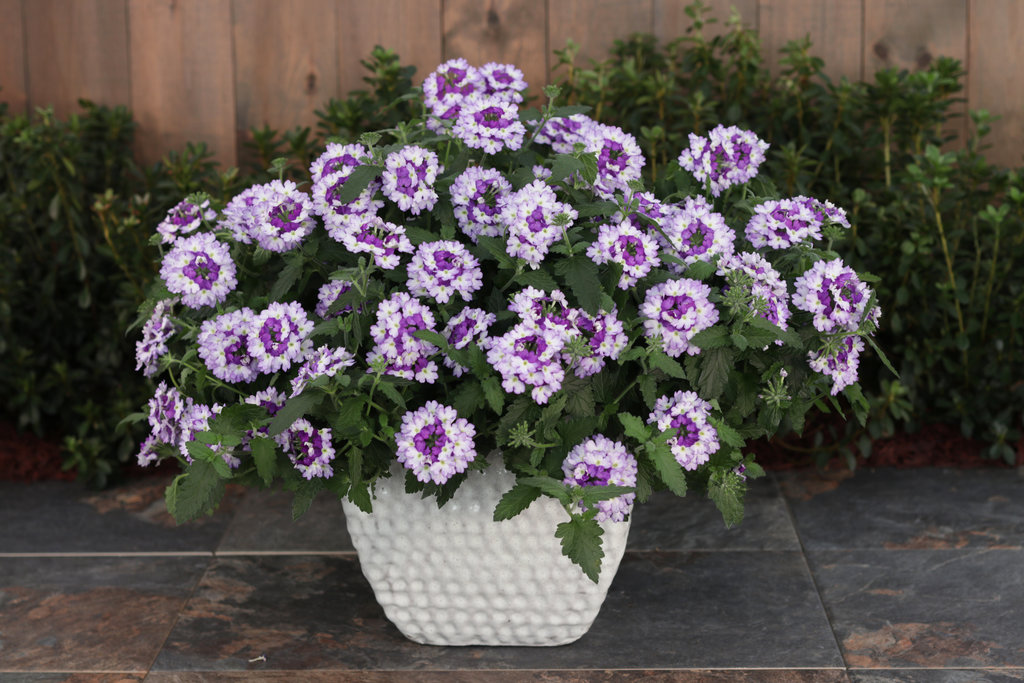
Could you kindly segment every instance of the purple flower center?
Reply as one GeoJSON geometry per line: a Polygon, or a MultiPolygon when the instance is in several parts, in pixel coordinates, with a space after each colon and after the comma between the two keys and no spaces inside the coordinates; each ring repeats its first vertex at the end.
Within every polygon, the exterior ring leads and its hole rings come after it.
{"type": "Polygon", "coordinates": [[[852,273],[843,272],[834,280],[827,278],[823,279],[821,290],[817,294],[819,302],[824,306],[827,315],[831,315],[834,310],[834,301],[831,295],[832,290],[836,291],[837,298],[855,306],[863,300],[863,294],[857,290],[852,273]]]}
{"type": "Polygon", "coordinates": [[[327,175],[333,173],[341,167],[355,167],[360,165],[360,162],[354,157],[348,154],[330,159],[324,164],[322,174],[327,175]]]}
{"type": "Polygon", "coordinates": [[[514,354],[521,359],[526,360],[532,363],[536,363],[547,348],[547,344],[542,337],[535,335],[528,335],[517,340],[514,344],[514,354]]]}
{"type": "Polygon", "coordinates": [[[573,473],[573,478],[576,483],[583,487],[592,486],[603,486],[608,484],[612,472],[612,468],[589,464],[580,463],[575,469],[573,473]]]}
{"type": "Polygon", "coordinates": [[[188,225],[199,218],[199,214],[198,207],[190,203],[184,203],[174,208],[171,217],[171,222],[177,226],[183,226],[188,225]]]}
{"type": "Polygon", "coordinates": [[[226,360],[229,365],[244,365],[248,364],[249,359],[246,346],[243,341],[239,336],[235,336],[235,341],[225,348],[225,354],[226,360]]]}
{"type": "Polygon", "coordinates": [[[281,319],[274,318],[270,318],[263,325],[260,330],[259,337],[266,351],[273,356],[279,356],[285,353],[288,345],[287,340],[288,334],[298,332],[288,320],[289,325],[287,329],[281,319]]]}
{"type": "Polygon", "coordinates": [[[462,84],[468,72],[464,69],[453,67],[446,72],[437,74],[436,79],[437,92],[440,99],[449,94],[455,93],[466,95],[472,92],[473,88],[471,84],[462,84]]]}
{"type": "Polygon", "coordinates": [[[689,247],[688,253],[694,255],[705,253],[709,250],[713,243],[713,239],[714,233],[699,219],[694,221],[681,233],[681,237],[685,245],[689,247]]]}
{"type": "Polygon", "coordinates": [[[600,154],[598,158],[598,165],[603,169],[612,169],[616,171],[620,171],[626,167],[628,163],[628,158],[621,143],[609,140],[605,140],[600,154]]]}
{"type": "Polygon", "coordinates": [[[671,427],[680,430],[675,442],[682,446],[687,447],[691,446],[698,441],[698,430],[692,419],[685,414],[674,416],[670,424],[671,427]]]}
{"type": "Polygon", "coordinates": [[[694,301],[690,296],[684,295],[678,296],[667,296],[663,298],[661,305],[661,319],[668,326],[674,329],[683,329],[680,322],[688,313],[694,309],[696,305],[694,301]]]}
{"type": "Polygon", "coordinates": [[[468,317],[455,325],[448,339],[449,345],[456,345],[472,333],[472,331],[475,327],[476,321],[468,317]]]}
{"type": "Polygon", "coordinates": [[[618,238],[618,245],[626,265],[631,266],[635,266],[643,264],[646,260],[646,256],[642,242],[638,237],[630,235],[625,235],[618,238]]]}
{"type": "Polygon", "coordinates": [[[193,258],[184,268],[183,272],[187,277],[198,285],[201,289],[210,290],[218,278],[220,270],[220,266],[216,263],[204,252],[192,252],[193,258]]]}
{"type": "Polygon", "coordinates": [[[286,198],[281,204],[270,210],[269,215],[271,225],[278,229],[278,233],[286,233],[294,231],[301,226],[296,220],[301,215],[301,207],[294,199],[286,198]]]}
{"type": "Polygon", "coordinates": [[[488,128],[495,129],[506,128],[510,122],[503,118],[503,112],[501,108],[496,106],[492,106],[484,109],[474,115],[474,119],[478,125],[488,128]]]}
{"type": "Polygon", "coordinates": [[[310,466],[320,457],[323,451],[323,447],[322,438],[319,432],[315,430],[308,433],[304,431],[294,435],[294,442],[298,451],[304,455],[296,460],[296,463],[305,466],[310,466]]]}
{"type": "Polygon", "coordinates": [[[438,270],[451,270],[456,268],[458,264],[456,255],[448,250],[440,249],[432,253],[435,266],[438,270]]]}
{"type": "Polygon", "coordinates": [[[547,228],[547,223],[544,217],[544,213],[542,208],[538,206],[528,215],[526,220],[528,229],[535,233],[540,232],[547,228]]]}
{"type": "Polygon", "coordinates": [[[440,421],[435,419],[433,423],[424,426],[414,438],[414,445],[417,451],[428,457],[431,462],[436,462],[448,440],[444,427],[440,421]]]}

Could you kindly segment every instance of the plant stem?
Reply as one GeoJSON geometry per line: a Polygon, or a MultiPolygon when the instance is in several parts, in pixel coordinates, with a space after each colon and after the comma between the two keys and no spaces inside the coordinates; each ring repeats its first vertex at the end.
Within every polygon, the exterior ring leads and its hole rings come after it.
{"type": "Polygon", "coordinates": [[[998,256],[1001,233],[1001,220],[995,223],[995,239],[985,294],[985,299],[983,315],[981,327],[981,337],[983,341],[985,340],[992,292],[998,256]]]}

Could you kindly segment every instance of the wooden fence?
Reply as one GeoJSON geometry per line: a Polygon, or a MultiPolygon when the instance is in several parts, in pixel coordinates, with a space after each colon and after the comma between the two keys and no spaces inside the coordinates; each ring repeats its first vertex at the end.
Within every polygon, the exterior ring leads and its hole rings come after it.
{"type": "MultiPolygon", "coordinates": [[[[0,0],[0,97],[18,112],[52,104],[60,116],[76,110],[78,98],[131,107],[139,124],[138,155],[149,162],[190,140],[207,141],[222,164],[232,165],[250,126],[286,127],[315,124],[313,111],[328,99],[363,85],[361,63],[376,43],[395,50],[423,76],[444,59],[461,56],[478,65],[492,60],[517,63],[534,85],[547,81],[554,55],[570,38],[583,46],[582,56],[604,57],[613,40],[637,32],[653,33],[664,41],[682,34],[690,22],[683,9],[691,0],[0,0]]],[[[758,29],[771,67],[785,41],[809,34],[830,75],[862,78],[885,66],[917,69],[941,54],[958,58],[966,64],[968,108],[985,108],[1003,118],[993,126],[991,160],[1020,166],[1024,141],[1024,0],[708,0],[716,16],[724,20],[734,5],[747,25],[758,29]]]]}

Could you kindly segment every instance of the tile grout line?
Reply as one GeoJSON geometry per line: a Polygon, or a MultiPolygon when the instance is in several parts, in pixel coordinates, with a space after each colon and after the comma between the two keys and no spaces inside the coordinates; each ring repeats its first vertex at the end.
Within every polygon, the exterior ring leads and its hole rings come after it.
{"type": "Polygon", "coordinates": [[[208,574],[212,566],[216,561],[216,557],[210,552],[210,561],[208,561],[203,571],[199,575],[183,601],[174,619],[156,650],[143,675],[143,682],[147,679],[152,671],[152,669],[181,618],[183,613],[192,599],[195,595],[199,586],[208,574]]]}
{"type": "Polygon", "coordinates": [[[176,557],[206,557],[213,558],[215,554],[211,551],[128,551],[90,552],[85,551],[81,552],[34,552],[12,553],[0,553],[0,559],[27,558],[147,558],[176,557]]]}

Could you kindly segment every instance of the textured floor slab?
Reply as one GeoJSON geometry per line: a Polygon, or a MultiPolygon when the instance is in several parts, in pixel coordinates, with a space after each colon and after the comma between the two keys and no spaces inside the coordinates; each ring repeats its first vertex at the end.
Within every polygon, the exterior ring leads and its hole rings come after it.
{"type": "Polygon", "coordinates": [[[308,511],[297,520],[292,520],[292,503],[294,494],[287,491],[269,491],[249,490],[244,495],[218,549],[222,552],[333,552],[354,550],[346,528],[342,505],[335,496],[324,493],[315,498],[308,511]]]}
{"type": "Polygon", "coordinates": [[[799,550],[799,543],[784,500],[774,479],[767,477],[751,481],[746,501],[746,514],[742,523],[731,529],[726,528],[720,513],[713,503],[705,497],[694,495],[680,498],[666,491],[654,494],[648,502],[634,508],[628,548],[632,550],[799,550]]]}
{"type": "Polygon", "coordinates": [[[186,600],[210,560],[206,558],[0,558],[0,672],[63,671],[144,673],[155,658],[186,600]]]}
{"type": "Polygon", "coordinates": [[[590,632],[575,644],[556,648],[452,648],[421,646],[406,640],[385,618],[352,557],[280,556],[220,558],[206,575],[154,665],[156,671],[344,669],[387,670],[469,670],[684,669],[730,667],[788,668],[841,666],[841,658],[800,554],[787,552],[728,553],[627,553],[602,611],[590,632]]]}
{"type": "Polygon", "coordinates": [[[140,674],[118,673],[38,673],[16,674],[0,672],[0,683],[137,683],[143,681],[144,677],[140,674]]]}
{"type": "Polygon", "coordinates": [[[807,553],[812,570],[849,666],[857,668],[945,667],[968,668],[999,667],[1024,668],[1024,621],[1021,617],[1024,604],[1024,550],[979,550],[865,551],[820,551],[807,553]]]}
{"type": "Polygon", "coordinates": [[[214,551],[224,532],[240,493],[236,488],[228,492],[217,514],[178,526],[166,510],[163,497],[169,479],[156,477],[137,480],[105,491],[91,491],[78,484],[67,482],[48,482],[28,484],[0,482],[0,553],[61,553],[214,551]]]}
{"type": "MultiPolygon", "coordinates": [[[[326,672],[306,671],[302,673],[302,680],[307,683],[588,683],[842,683],[849,681],[844,670],[743,670],[713,671],[709,670],[671,671],[643,669],[634,670],[534,671],[530,670],[500,671],[425,672],[421,671],[332,671],[326,672]]],[[[289,683],[295,680],[295,672],[230,672],[172,673],[156,672],[147,677],[147,683],[232,683],[242,681],[249,683],[289,683]]]]}
{"type": "Polygon", "coordinates": [[[1002,469],[980,470],[929,469],[913,470],[884,470],[858,470],[851,476],[847,473],[824,476],[815,472],[779,473],[782,488],[789,501],[801,540],[808,550],[855,548],[922,549],[966,548],[1024,548],[1024,481],[1015,471],[1002,469]]]}
{"type": "Polygon", "coordinates": [[[1024,670],[1015,670],[949,669],[934,669],[932,670],[899,670],[853,671],[849,673],[850,679],[853,683],[1018,683],[1024,680],[1024,670]]]}

